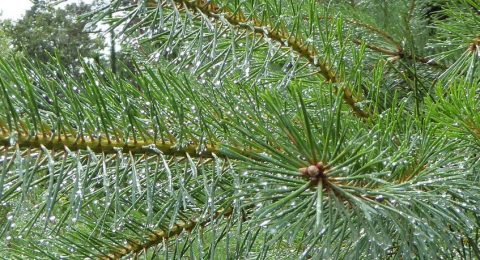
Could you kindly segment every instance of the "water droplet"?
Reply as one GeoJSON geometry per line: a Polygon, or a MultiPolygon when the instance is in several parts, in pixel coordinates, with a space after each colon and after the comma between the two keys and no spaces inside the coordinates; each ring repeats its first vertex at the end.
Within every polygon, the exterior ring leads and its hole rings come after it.
{"type": "Polygon", "coordinates": [[[267,225],[269,225],[267,224],[271,221],[269,220],[265,220],[267,221],[263,221],[259,226],[264,227],[267,225]]]}
{"type": "Polygon", "coordinates": [[[384,197],[381,195],[377,195],[379,196],[376,196],[375,200],[378,202],[383,202],[384,201],[384,197]]]}

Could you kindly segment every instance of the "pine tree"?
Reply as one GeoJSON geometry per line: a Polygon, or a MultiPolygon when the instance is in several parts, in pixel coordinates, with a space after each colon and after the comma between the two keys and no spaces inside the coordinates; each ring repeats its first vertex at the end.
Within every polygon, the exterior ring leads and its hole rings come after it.
{"type": "Polygon", "coordinates": [[[69,73],[61,64],[38,63],[27,60],[0,60],[0,249],[2,257],[14,259],[116,259],[123,258],[160,259],[295,259],[414,259],[480,259],[479,165],[480,137],[480,20],[478,0],[323,1],[317,0],[204,0],[128,1],[114,0],[85,18],[93,22],[105,21],[138,51],[135,69],[117,75],[106,69],[86,64],[80,77],[69,73]]]}

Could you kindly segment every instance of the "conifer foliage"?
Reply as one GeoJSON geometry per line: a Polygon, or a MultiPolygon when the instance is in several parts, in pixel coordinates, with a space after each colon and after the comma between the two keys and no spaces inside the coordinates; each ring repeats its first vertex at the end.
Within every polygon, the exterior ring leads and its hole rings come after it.
{"type": "Polygon", "coordinates": [[[2,257],[14,259],[137,259],[291,259],[346,259],[480,258],[480,157],[480,17],[478,0],[404,0],[396,1],[372,0],[332,1],[314,0],[114,0],[85,18],[92,22],[107,22],[120,38],[138,50],[136,69],[118,74],[86,63],[80,76],[69,73],[60,63],[40,63],[27,60],[0,60],[0,250],[2,257]]]}

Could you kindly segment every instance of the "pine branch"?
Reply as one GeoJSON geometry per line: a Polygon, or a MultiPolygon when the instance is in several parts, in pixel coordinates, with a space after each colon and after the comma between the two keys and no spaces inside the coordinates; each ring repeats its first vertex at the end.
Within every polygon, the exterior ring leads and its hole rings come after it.
{"type": "Polygon", "coordinates": [[[379,35],[387,41],[394,45],[398,48],[397,49],[401,48],[401,44],[390,35],[386,32],[372,25],[355,20],[347,20],[349,19],[345,20],[349,23],[362,27],[378,35],[379,35]]]}
{"type": "Polygon", "coordinates": [[[132,141],[108,140],[104,138],[93,139],[77,138],[71,136],[51,135],[38,135],[34,136],[20,135],[14,137],[15,141],[11,143],[12,135],[6,131],[0,134],[0,146],[9,147],[17,145],[21,148],[34,149],[39,149],[43,146],[50,150],[63,150],[67,148],[72,151],[83,150],[85,151],[89,149],[96,153],[115,154],[119,152],[137,154],[157,154],[160,152],[165,155],[185,156],[187,154],[194,157],[213,158],[213,154],[222,158],[226,156],[218,149],[213,146],[208,146],[203,152],[198,152],[198,146],[194,145],[189,145],[185,147],[178,147],[174,144],[157,141],[132,141]]]}
{"type": "Polygon", "coordinates": [[[154,247],[166,240],[171,239],[181,234],[186,231],[191,231],[196,228],[201,228],[206,226],[213,221],[221,217],[228,217],[232,214],[233,210],[232,208],[222,209],[215,212],[215,214],[208,220],[199,223],[193,219],[177,224],[169,230],[156,230],[149,232],[149,235],[145,242],[133,241],[129,241],[128,244],[121,248],[111,250],[108,254],[101,255],[97,258],[107,260],[121,259],[123,257],[130,255],[134,255],[153,247],[154,247]]]}
{"type": "Polygon", "coordinates": [[[411,60],[415,60],[427,65],[438,68],[445,69],[445,65],[444,65],[433,60],[422,56],[415,56],[412,54],[405,54],[403,50],[401,48],[395,51],[390,50],[386,48],[385,48],[362,41],[358,39],[354,39],[352,40],[355,44],[360,45],[364,44],[366,48],[370,49],[371,50],[391,57],[392,60],[405,59],[411,60]]]}
{"type": "MultiPolygon", "coordinates": [[[[448,90],[442,87],[412,113],[413,95],[403,98],[388,87],[400,83],[376,61],[383,54],[412,65],[428,61],[415,55],[416,30],[413,16],[419,8],[412,0],[408,13],[412,51],[375,25],[350,22],[367,37],[352,37],[342,18],[318,23],[316,1],[206,1],[202,0],[134,1],[113,0],[104,13],[120,20],[110,23],[154,33],[153,46],[161,65],[141,67],[127,77],[87,65],[80,77],[65,76],[63,66],[21,62],[0,64],[0,220],[0,237],[6,237],[0,248],[9,258],[91,258],[110,259],[171,256],[178,258],[351,258],[374,255],[380,258],[443,257],[451,255],[467,258],[478,253],[478,203],[480,196],[478,181],[478,151],[480,118],[478,114],[478,82],[473,75],[469,81],[452,77],[448,90]],[[363,111],[352,95],[358,87],[364,87],[372,106],[385,108],[381,113],[363,111]],[[379,116],[365,122],[346,114],[345,102],[358,117],[379,116]],[[318,90],[319,77],[337,92],[318,90]],[[362,44],[362,49],[346,53],[355,44],[362,44]],[[156,69],[169,63],[173,68],[156,69]]],[[[471,75],[478,71],[478,30],[460,45],[464,54],[458,63],[467,64],[471,75]]],[[[413,80],[434,79],[426,65],[407,72],[413,80]]],[[[399,35],[395,25],[387,31],[399,35]]]]}
{"type": "MultiPolygon", "coordinates": [[[[248,20],[240,11],[236,11],[234,14],[225,8],[221,8],[211,2],[179,0],[175,0],[180,6],[184,5],[194,11],[198,11],[211,18],[221,21],[225,20],[230,24],[239,28],[246,29],[252,29],[257,34],[267,37],[283,46],[287,46],[296,52],[299,56],[307,59],[309,63],[318,68],[320,73],[328,83],[340,83],[342,82],[337,76],[335,72],[330,65],[320,59],[318,52],[313,46],[305,45],[303,40],[291,35],[287,32],[279,29],[274,29],[270,26],[254,18],[248,20]]],[[[370,115],[358,107],[356,99],[353,97],[352,92],[348,87],[345,86],[341,91],[343,92],[342,98],[350,107],[356,116],[363,118],[368,118],[370,115]]],[[[337,92],[339,91],[338,87],[334,86],[334,90],[337,92]]]]}
{"type": "MultiPolygon", "coordinates": [[[[406,54],[400,42],[399,42],[386,32],[374,26],[357,20],[351,19],[346,19],[347,23],[363,28],[383,38],[387,42],[393,44],[396,50],[395,51],[365,42],[360,39],[352,39],[353,42],[358,45],[365,44],[365,47],[373,51],[390,56],[394,60],[404,58],[402,59],[414,60],[430,66],[445,70],[446,66],[432,59],[422,56],[414,55],[410,53],[406,54]]],[[[320,17],[320,19],[324,19],[333,20],[333,17],[328,16],[326,17],[320,17]]]]}
{"type": "MultiPolygon", "coordinates": [[[[368,43],[364,43],[367,48],[374,51],[390,56],[395,59],[403,58],[411,60],[415,60],[420,62],[424,64],[439,68],[446,69],[445,65],[444,65],[426,57],[411,54],[406,54],[403,49],[401,43],[396,40],[390,35],[386,32],[372,25],[355,20],[347,20],[348,23],[362,27],[380,36],[385,40],[393,44],[397,51],[394,51],[375,45],[368,43]]],[[[360,46],[363,42],[359,39],[354,39],[351,41],[360,46]]],[[[328,19],[332,19],[330,16],[328,19]]],[[[411,9],[409,13],[411,14],[411,9]]]]}

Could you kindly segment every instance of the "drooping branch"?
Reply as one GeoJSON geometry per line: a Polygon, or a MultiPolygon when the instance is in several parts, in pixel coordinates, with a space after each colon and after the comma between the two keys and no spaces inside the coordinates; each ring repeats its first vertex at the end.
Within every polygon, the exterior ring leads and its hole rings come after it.
{"type": "MultiPolygon", "coordinates": [[[[319,72],[327,83],[342,83],[340,79],[337,77],[336,73],[327,62],[322,60],[314,46],[305,44],[303,40],[286,32],[279,29],[274,29],[269,25],[262,22],[254,18],[247,19],[244,14],[239,11],[234,13],[229,10],[220,7],[209,1],[201,1],[173,0],[181,9],[185,7],[195,12],[200,12],[204,15],[219,21],[226,21],[231,25],[242,29],[251,30],[255,33],[268,38],[278,43],[282,46],[290,47],[294,51],[301,57],[307,59],[309,63],[319,69],[319,72]]],[[[349,105],[356,116],[363,118],[369,117],[368,113],[357,106],[357,100],[354,98],[351,90],[345,86],[341,90],[334,84],[334,92],[342,91],[342,99],[349,105]]],[[[152,4],[153,0],[149,6],[153,7],[157,4],[152,4]]]]}

